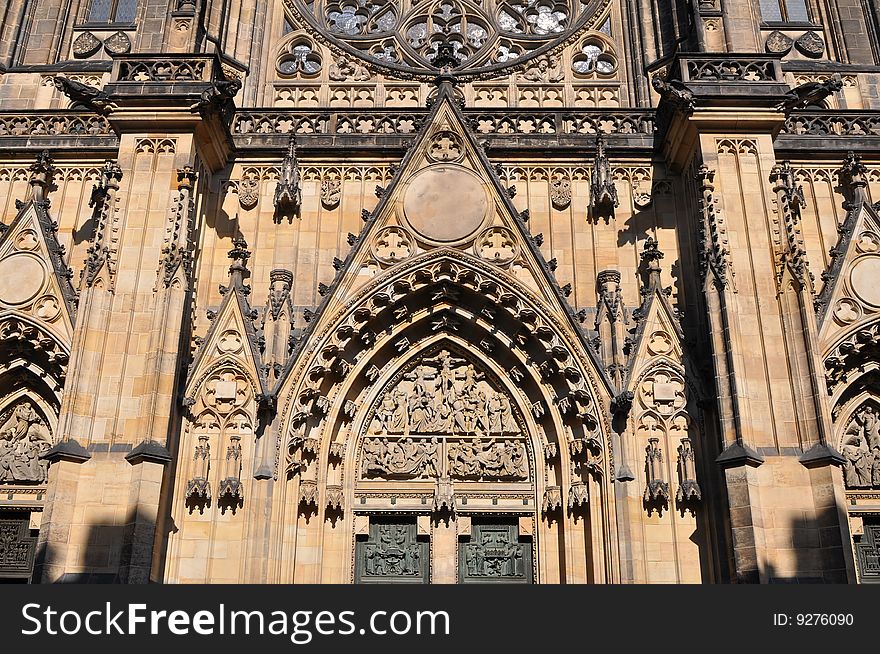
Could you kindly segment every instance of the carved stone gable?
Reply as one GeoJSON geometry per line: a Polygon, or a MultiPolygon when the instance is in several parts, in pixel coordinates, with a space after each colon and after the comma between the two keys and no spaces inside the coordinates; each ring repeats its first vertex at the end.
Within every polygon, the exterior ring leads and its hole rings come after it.
{"type": "Polygon", "coordinates": [[[876,282],[880,277],[880,221],[873,210],[864,205],[848,216],[841,227],[841,240],[831,251],[832,260],[828,270],[822,276],[825,284],[817,300],[820,319],[820,335],[824,344],[832,341],[840,334],[874,318],[880,313],[880,288],[876,282]]]}

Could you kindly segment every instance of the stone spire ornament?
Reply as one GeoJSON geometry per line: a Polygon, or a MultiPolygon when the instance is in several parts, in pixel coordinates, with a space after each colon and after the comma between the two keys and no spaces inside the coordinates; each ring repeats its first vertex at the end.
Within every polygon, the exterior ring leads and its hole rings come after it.
{"type": "Polygon", "coordinates": [[[289,220],[300,215],[302,200],[301,182],[296,151],[296,141],[295,136],[292,132],[289,137],[287,153],[282,163],[280,179],[276,187],[274,199],[275,211],[275,222],[280,224],[282,217],[287,216],[289,220]]]}
{"type": "Polygon", "coordinates": [[[30,176],[28,182],[32,188],[33,198],[35,202],[39,203],[46,202],[47,198],[47,194],[51,187],[54,172],[53,161],[48,150],[43,150],[37,157],[35,162],[29,168],[30,176]]]}
{"type": "MultiPolygon", "coordinates": [[[[244,275],[247,271],[247,261],[250,257],[251,253],[247,248],[247,244],[244,238],[239,235],[233,241],[233,247],[228,253],[228,257],[232,262],[229,268],[229,285],[228,289],[240,289],[246,292],[250,289],[244,285],[244,275]]],[[[226,290],[221,287],[221,291],[225,294],[226,290]]]]}
{"type": "Polygon", "coordinates": [[[606,154],[606,141],[603,135],[598,135],[596,141],[596,154],[591,175],[589,214],[594,220],[603,217],[608,221],[614,214],[614,209],[619,206],[619,202],[617,190],[614,184],[611,166],[606,154]]]}
{"type": "Polygon", "coordinates": [[[640,256],[646,278],[645,291],[652,291],[661,288],[661,272],[660,261],[665,257],[664,253],[660,250],[657,240],[650,236],[646,240],[644,244],[643,250],[640,256]]]}

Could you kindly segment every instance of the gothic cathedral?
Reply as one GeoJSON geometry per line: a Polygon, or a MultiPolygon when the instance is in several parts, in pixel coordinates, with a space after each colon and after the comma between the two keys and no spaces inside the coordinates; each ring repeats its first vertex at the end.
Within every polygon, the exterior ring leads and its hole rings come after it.
{"type": "Polygon", "coordinates": [[[0,14],[0,581],[43,583],[864,583],[880,581],[880,201],[880,37],[880,7],[866,0],[3,0],[0,14]]]}

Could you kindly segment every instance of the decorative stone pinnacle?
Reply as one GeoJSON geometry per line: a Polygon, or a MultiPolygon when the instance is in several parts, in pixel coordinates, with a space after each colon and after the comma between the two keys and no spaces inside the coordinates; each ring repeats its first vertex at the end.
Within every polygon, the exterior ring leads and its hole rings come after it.
{"type": "Polygon", "coordinates": [[[243,275],[247,270],[246,264],[252,253],[247,250],[247,244],[245,240],[242,236],[237,236],[233,241],[233,248],[228,252],[228,256],[233,262],[229,268],[230,280],[229,288],[241,288],[243,285],[243,275]]]}
{"type": "Polygon", "coordinates": [[[37,157],[35,162],[29,168],[30,173],[29,183],[33,189],[34,197],[36,201],[41,202],[46,200],[46,193],[51,183],[54,170],[53,161],[48,150],[43,150],[37,157]]]}
{"type": "Polygon", "coordinates": [[[645,268],[647,275],[647,288],[654,289],[660,288],[660,277],[661,269],[659,261],[663,259],[666,254],[659,250],[658,243],[653,237],[649,236],[645,241],[643,251],[640,256],[645,268]]]}

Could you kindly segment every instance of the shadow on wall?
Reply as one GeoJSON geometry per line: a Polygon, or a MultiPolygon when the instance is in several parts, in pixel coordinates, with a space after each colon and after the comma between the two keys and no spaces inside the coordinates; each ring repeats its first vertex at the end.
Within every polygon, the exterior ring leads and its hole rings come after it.
{"type": "MultiPolygon", "coordinates": [[[[85,538],[79,548],[77,572],[64,572],[56,578],[50,579],[52,583],[144,584],[149,582],[155,531],[155,522],[139,511],[131,511],[125,524],[95,523],[84,528],[85,538]]],[[[64,567],[64,561],[55,561],[51,547],[47,549],[47,542],[38,543],[33,583],[40,583],[43,569],[55,567],[64,567]]],[[[68,537],[69,544],[77,530],[73,529],[68,537]]]]}
{"type": "MultiPolygon", "coordinates": [[[[840,526],[838,520],[838,512],[831,507],[818,511],[815,517],[804,516],[791,521],[783,541],[789,547],[778,547],[781,557],[788,559],[788,554],[793,554],[794,571],[784,570],[771,559],[765,560],[766,580],[773,584],[815,584],[830,583],[843,584],[848,583],[845,557],[850,556],[851,544],[842,542],[840,526]]],[[[785,531],[785,527],[780,527],[778,531],[785,531]]]]}

